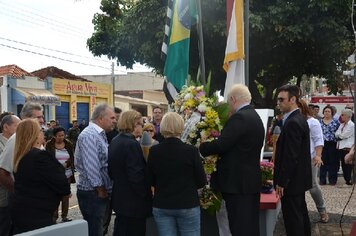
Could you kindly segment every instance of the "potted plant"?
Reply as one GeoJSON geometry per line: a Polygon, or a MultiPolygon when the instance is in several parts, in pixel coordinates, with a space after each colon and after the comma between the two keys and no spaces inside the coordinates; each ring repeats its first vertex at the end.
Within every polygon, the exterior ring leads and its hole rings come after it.
{"type": "Polygon", "coordinates": [[[272,162],[268,162],[262,161],[264,162],[260,162],[260,167],[262,179],[261,193],[272,193],[273,191],[273,173],[274,165],[272,162]]]}

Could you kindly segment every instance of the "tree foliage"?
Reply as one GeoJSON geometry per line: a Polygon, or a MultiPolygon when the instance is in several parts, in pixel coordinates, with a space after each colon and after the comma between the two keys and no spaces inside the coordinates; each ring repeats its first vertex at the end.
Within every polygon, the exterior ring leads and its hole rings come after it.
{"type": "MultiPolygon", "coordinates": [[[[287,82],[294,76],[300,80],[303,74],[323,76],[329,80],[331,91],[335,93],[338,89],[340,72],[346,58],[353,50],[353,38],[350,21],[351,5],[351,0],[344,1],[324,0],[296,0],[292,1],[280,0],[250,0],[250,37],[249,85],[253,95],[254,104],[259,107],[274,107],[274,90],[287,82]]],[[[161,47],[163,38],[166,10],[166,0],[102,0],[101,5],[102,12],[95,15],[93,21],[96,30],[86,43],[90,50],[95,56],[105,55],[117,60],[120,64],[130,68],[136,61],[151,67],[159,74],[163,72],[164,63],[161,59],[161,47]]],[[[222,68],[226,42],[226,0],[203,0],[202,7],[206,70],[212,72],[212,90],[223,89],[226,76],[222,68]]],[[[190,66],[190,75],[197,75],[199,60],[197,31],[192,28],[191,37],[190,66]]]]}

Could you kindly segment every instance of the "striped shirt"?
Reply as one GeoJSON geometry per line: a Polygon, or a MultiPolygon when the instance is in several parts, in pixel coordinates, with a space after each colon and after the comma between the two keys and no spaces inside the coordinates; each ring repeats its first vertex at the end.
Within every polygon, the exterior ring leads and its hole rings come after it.
{"type": "Polygon", "coordinates": [[[88,126],[81,132],[78,138],[76,147],[75,152],[75,165],[77,170],[79,174],[77,184],[77,189],[88,191],[94,190],[96,187],[104,186],[108,192],[111,192],[112,187],[112,183],[109,177],[108,172],[108,143],[106,137],[105,131],[100,127],[94,123],[90,122],[88,126]]]}
{"type": "MultiPolygon", "coordinates": [[[[55,156],[59,163],[63,165],[64,166],[67,160],[68,161],[70,158],[70,156],[68,152],[65,148],[61,149],[56,149],[55,152],[55,156]]],[[[71,167],[66,167],[65,170],[65,174],[67,178],[71,177],[72,176],[72,172],[71,167]]]]}

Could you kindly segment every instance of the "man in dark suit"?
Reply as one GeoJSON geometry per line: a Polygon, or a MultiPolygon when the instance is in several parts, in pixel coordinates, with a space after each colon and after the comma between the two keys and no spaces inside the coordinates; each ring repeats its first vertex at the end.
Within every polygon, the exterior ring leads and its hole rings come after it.
{"type": "Polygon", "coordinates": [[[251,100],[251,96],[250,92],[246,86],[241,84],[236,84],[231,89],[228,95],[228,101],[231,111],[231,116],[226,123],[219,138],[211,142],[202,143],[200,146],[200,151],[203,156],[217,154],[221,157],[217,163],[217,170],[212,177],[212,186],[217,190],[221,192],[226,203],[230,230],[233,236],[259,236],[259,210],[261,181],[260,164],[260,158],[261,150],[263,145],[265,132],[262,121],[257,113],[250,104],[251,100]]]}
{"type": "Polygon", "coordinates": [[[276,190],[276,195],[281,198],[283,215],[286,231],[288,236],[304,236],[311,235],[310,225],[305,197],[305,192],[312,187],[310,147],[309,130],[308,124],[298,108],[298,102],[300,94],[300,90],[297,86],[289,85],[285,85],[279,88],[277,102],[279,108],[284,114],[282,131],[277,142],[275,160],[274,179],[274,183],[276,190]]]}

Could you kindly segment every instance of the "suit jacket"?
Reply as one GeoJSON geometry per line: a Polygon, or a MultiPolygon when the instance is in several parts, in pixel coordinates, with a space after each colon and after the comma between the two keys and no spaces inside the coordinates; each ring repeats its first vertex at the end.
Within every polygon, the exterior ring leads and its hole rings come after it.
{"type": "Polygon", "coordinates": [[[217,170],[212,176],[212,185],[215,189],[224,193],[237,194],[254,194],[260,192],[261,184],[260,161],[260,155],[264,140],[265,132],[262,121],[257,113],[252,106],[249,105],[244,107],[230,117],[224,127],[219,138],[211,142],[207,142],[200,145],[200,151],[203,156],[218,154],[220,158],[217,163],[217,170]]]}
{"type": "Polygon", "coordinates": [[[298,109],[289,115],[289,116],[285,121],[280,135],[276,145],[275,165],[274,174],[274,185],[278,185],[284,188],[284,195],[293,195],[302,194],[312,187],[311,165],[309,129],[306,119],[303,116],[298,109]]]}
{"type": "Polygon", "coordinates": [[[166,138],[160,143],[151,147],[148,158],[148,178],[151,185],[155,187],[155,193],[153,203],[154,207],[166,209],[186,209],[199,206],[199,201],[197,189],[202,188],[207,182],[200,155],[196,147],[183,143],[179,138],[166,138]]]}
{"type": "Polygon", "coordinates": [[[119,133],[111,142],[109,146],[108,157],[108,163],[109,177],[113,180],[112,201],[112,206],[116,213],[123,216],[140,218],[149,216],[151,214],[152,200],[151,192],[146,177],[146,165],[140,144],[137,142],[132,134],[124,133],[119,133]]]}
{"type": "Polygon", "coordinates": [[[49,225],[41,225],[42,219],[47,218],[47,222],[52,222],[53,213],[57,208],[62,197],[70,194],[70,186],[64,172],[64,167],[50,154],[46,151],[34,148],[33,148],[20,160],[17,171],[14,175],[15,179],[14,186],[14,195],[11,202],[12,206],[11,208],[13,217],[15,219],[15,223],[21,221],[26,221],[28,225],[32,225],[34,227],[29,230],[49,225]],[[25,212],[31,212],[30,217],[25,212]]]}

